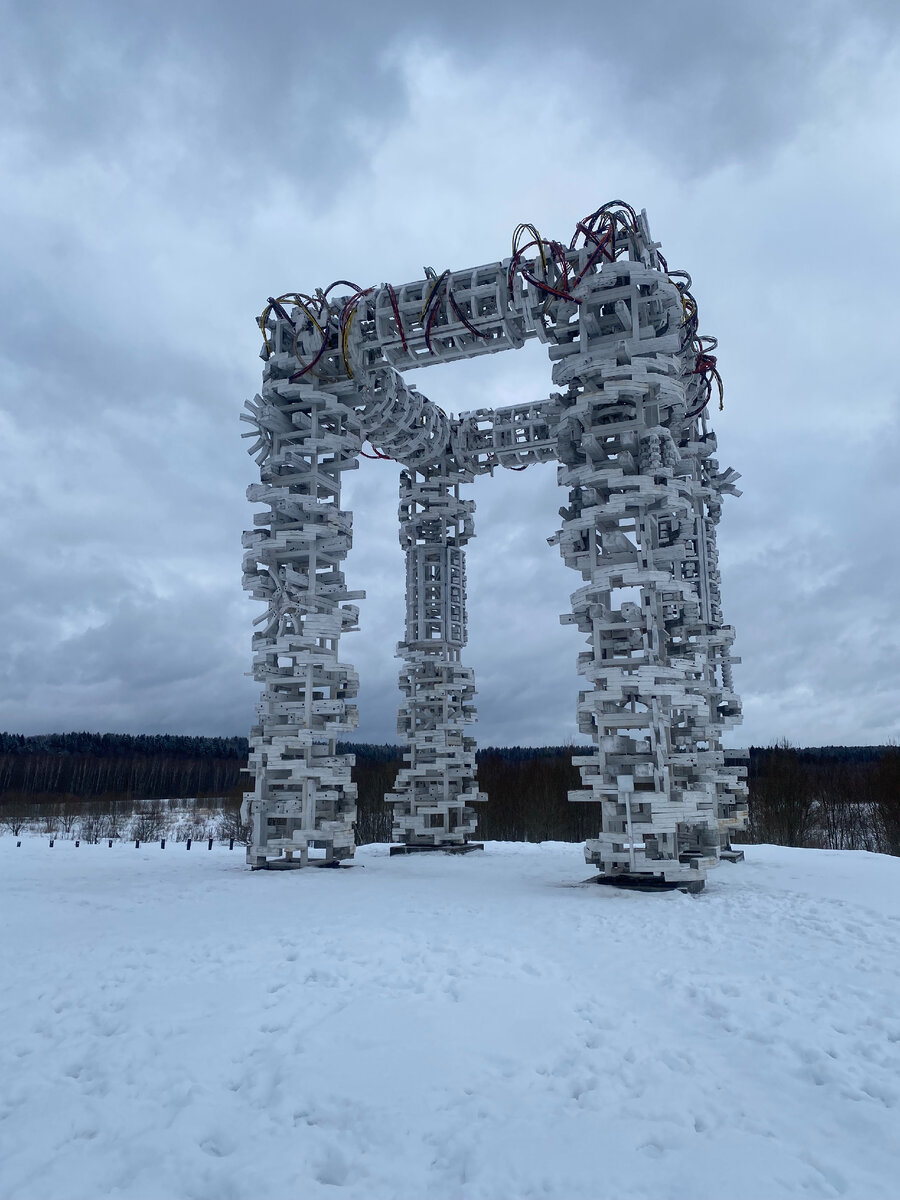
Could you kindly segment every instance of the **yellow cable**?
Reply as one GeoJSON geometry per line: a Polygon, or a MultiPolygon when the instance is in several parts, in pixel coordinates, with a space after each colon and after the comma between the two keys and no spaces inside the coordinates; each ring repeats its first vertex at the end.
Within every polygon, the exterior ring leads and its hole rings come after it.
{"type": "Polygon", "coordinates": [[[443,272],[440,276],[436,276],[431,289],[421,311],[418,323],[422,324],[426,313],[436,293],[437,288],[450,276],[449,270],[443,272]]]}
{"type": "Polygon", "coordinates": [[[547,266],[547,261],[544,249],[544,242],[537,228],[532,223],[520,223],[516,228],[513,235],[512,248],[512,254],[514,259],[518,252],[518,247],[517,242],[523,231],[529,232],[532,236],[533,240],[537,243],[544,271],[546,272],[547,266]]]}
{"type": "Polygon", "coordinates": [[[349,361],[349,335],[352,322],[356,314],[356,305],[358,302],[359,298],[358,296],[345,322],[342,337],[342,344],[341,348],[343,361],[349,378],[354,378],[354,377],[349,361]]]}
{"type": "Polygon", "coordinates": [[[296,300],[297,307],[301,308],[318,331],[324,336],[325,331],[316,318],[305,304],[296,300]]]}
{"type": "Polygon", "coordinates": [[[257,318],[257,322],[261,330],[264,341],[264,344],[268,354],[271,354],[271,346],[268,339],[266,325],[267,318],[271,309],[271,305],[267,305],[262,314],[257,318]]]}
{"type": "MultiPolygon", "coordinates": [[[[325,331],[311,311],[296,293],[291,294],[285,294],[276,298],[276,303],[290,300],[303,311],[322,336],[325,337],[325,331]]],[[[266,324],[269,315],[274,309],[274,304],[267,304],[262,313],[257,319],[262,333],[267,351],[271,354],[272,346],[268,338],[266,324]]]]}

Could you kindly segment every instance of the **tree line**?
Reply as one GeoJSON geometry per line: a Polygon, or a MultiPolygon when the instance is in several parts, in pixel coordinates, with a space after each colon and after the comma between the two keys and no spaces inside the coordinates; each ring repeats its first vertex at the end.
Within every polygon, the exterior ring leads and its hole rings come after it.
{"type": "Polygon", "coordinates": [[[848,748],[831,746],[817,750],[797,749],[784,743],[751,752],[749,773],[750,809],[749,829],[743,840],[786,845],[876,851],[900,856],[900,746],[848,748]]]}
{"type": "MultiPolygon", "coordinates": [[[[246,738],[80,733],[27,736],[0,732],[0,818],[5,824],[36,816],[48,822],[55,812],[64,826],[83,813],[164,800],[211,798],[236,811],[248,778],[241,773],[249,752],[246,738]]],[[[749,750],[750,827],[744,840],[790,845],[873,850],[900,855],[900,747],[842,747],[796,748],[783,744],[749,750]]],[[[599,831],[600,807],[590,802],[569,803],[568,792],[581,790],[580,772],[571,763],[572,754],[590,752],[570,745],[551,747],[486,747],[477,753],[479,786],[490,798],[479,809],[478,836],[487,840],[581,841],[599,831]]],[[[338,752],[356,754],[354,774],[359,793],[357,831],[359,843],[390,840],[392,810],[384,801],[403,762],[400,746],[339,742],[338,752]]]]}

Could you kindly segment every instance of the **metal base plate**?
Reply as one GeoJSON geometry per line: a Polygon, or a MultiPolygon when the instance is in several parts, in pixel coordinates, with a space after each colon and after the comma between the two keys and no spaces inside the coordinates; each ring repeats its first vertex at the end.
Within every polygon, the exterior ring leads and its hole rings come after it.
{"type": "Polygon", "coordinates": [[[729,848],[720,851],[720,860],[735,863],[744,861],[745,856],[743,850],[729,848]]]}
{"type": "Polygon", "coordinates": [[[483,851],[484,847],[482,843],[467,842],[463,844],[438,845],[428,844],[409,844],[403,843],[390,846],[390,856],[421,853],[438,852],[453,854],[464,854],[474,851],[483,851]]]}
{"type": "MultiPolygon", "coordinates": [[[[282,858],[269,860],[263,864],[251,865],[251,870],[292,870],[301,869],[304,865],[301,859],[287,860],[282,858]]],[[[313,859],[304,864],[308,867],[339,869],[349,868],[355,865],[350,861],[313,859]]]]}
{"type": "Polygon", "coordinates": [[[593,877],[591,881],[603,885],[644,892],[664,892],[678,890],[688,893],[695,894],[704,891],[705,880],[668,880],[663,877],[641,873],[629,874],[623,873],[614,875],[600,875],[593,877]]]}

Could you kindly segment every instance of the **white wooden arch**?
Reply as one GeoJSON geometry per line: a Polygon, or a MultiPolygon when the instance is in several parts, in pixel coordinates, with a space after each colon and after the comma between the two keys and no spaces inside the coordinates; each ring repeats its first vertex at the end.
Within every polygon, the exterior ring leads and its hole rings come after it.
{"type": "Polygon", "coordinates": [[[700,337],[689,276],[669,269],[642,213],[613,201],[579,222],[569,244],[544,239],[532,225],[517,228],[509,258],[472,269],[432,273],[414,283],[363,288],[342,280],[322,292],[271,297],[262,315],[264,379],[261,393],[245,405],[261,481],[247,489],[250,501],[266,506],[244,537],[244,585],[266,607],[253,638],[254,675],[263,686],[248,764],[254,783],[244,805],[253,830],[247,858],[253,868],[306,865],[312,845],[331,863],[353,855],[356,793],[351,758],[335,748],[356,726],[357,675],[337,658],[340,634],[357,626],[359,592],[348,591],[341,565],[351,543],[352,514],[340,509],[341,476],[368,453],[400,463],[400,537],[408,566],[398,729],[406,759],[393,791],[395,842],[407,847],[465,847],[475,830],[478,792],[475,769],[473,670],[461,661],[466,639],[465,547],[473,532],[474,503],[461,491],[476,475],[554,460],[567,495],[554,541],[581,581],[563,618],[587,636],[587,648],[579,657],[578,725],[593,741],[594,753],[576,756],[584,786],[569,798],[601,802],[602,827],[584,849],[603,877],[621,883],[700,887],[731,832],[747,820],[743,759],[722,749],[721,734],[741,719],[731,674],[733,630],[722,621],[715,533],[724,493],[736,494],[736,472],[718,467],[706,406],[720,384],[711,338],[700,337]],[[408,369],[520,347],[533,337],[547,344],[554,392],[507,408],[448,416],[402,378],[408,369]]]}

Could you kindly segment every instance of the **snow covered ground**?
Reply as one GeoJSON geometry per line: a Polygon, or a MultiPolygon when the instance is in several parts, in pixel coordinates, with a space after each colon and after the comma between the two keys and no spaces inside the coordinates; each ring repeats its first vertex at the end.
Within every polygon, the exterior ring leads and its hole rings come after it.
{"type": "Polygon", "coordinates": [[[720,867],[701,896],[624,894],[589,884],[579,845],[488,844],[484,855],[388,858],[386,847],[365,847],[351,870],[248,873],[239,850],[74,843],[0,837],[0,1195],[5,1200],[307,1200],[338,1196],[362,1200],[581,1200],[769,1200],[782,1196],[896,1198],[900,1190],[900,860],[862,853],[750,847],[744,865],[720,867]]]}

